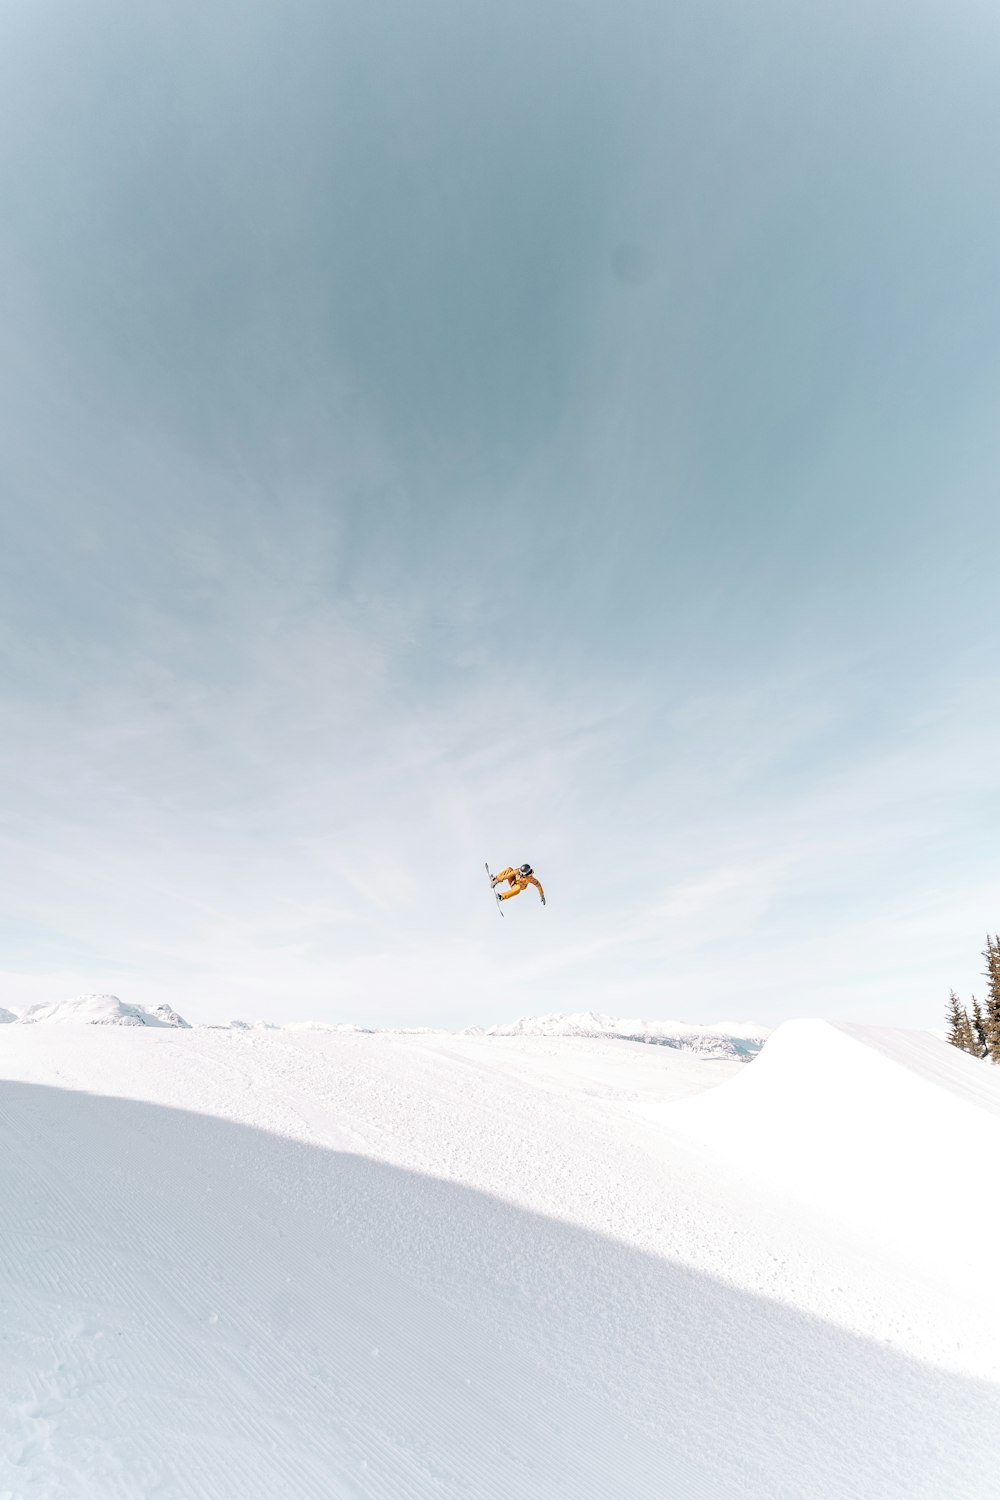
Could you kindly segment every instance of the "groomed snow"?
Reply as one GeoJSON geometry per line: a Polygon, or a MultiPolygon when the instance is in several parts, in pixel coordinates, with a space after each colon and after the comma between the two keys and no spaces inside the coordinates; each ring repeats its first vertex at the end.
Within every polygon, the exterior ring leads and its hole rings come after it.
{"type": "Polygon", "coordinates": [[[671,1500],[993,1500],[1000,1461],[1000,1316],[972,1272],[988,1265],[998,1226],[990,1173],[1000,1142],[1000,1073],[926,1036],[798,1022],[779,1029],[754,1062],[603,1038],[99,1026],[7,1026],[1,1043],[0,1494],[44,1500],[246,1500],[671,1500]]]}

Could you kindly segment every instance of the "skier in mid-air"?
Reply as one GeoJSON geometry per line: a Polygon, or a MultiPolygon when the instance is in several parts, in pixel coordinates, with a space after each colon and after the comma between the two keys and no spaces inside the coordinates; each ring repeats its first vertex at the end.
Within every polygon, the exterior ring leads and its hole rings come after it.
{"type": "Polygon", "coordinates": [[[506,880],[510,888],[502,894],[496,893],[497,902],[506,901],[526,890],[529,884],[534,885],[538,889],[542,904],[546,903],[543,889],[539,881],[535,878],[531,866],[525,863],[517,869],[509,867],[495,875],[491,875],[492,884],[494,888],[500,883],[506,880]]]}

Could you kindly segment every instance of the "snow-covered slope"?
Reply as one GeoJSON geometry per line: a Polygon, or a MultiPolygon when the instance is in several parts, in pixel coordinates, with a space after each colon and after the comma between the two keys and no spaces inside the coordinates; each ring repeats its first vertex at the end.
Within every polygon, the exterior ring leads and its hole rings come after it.
{"type": "Polygon", "coordinates": [[[189,1023],[168,1005],[160,1005],[152,1011],[136,1004],[127,1004],[112,994],[87,994],[64,1001],[40,1003],[30,1007],[13,1019],[25,1024],[78,1024],[188,1028],[189,1023]]]}
{"type": "Polygon", "coordinates": [[[955,1270],[1000,1235],[1000,1204],[986,1185],[1000,1156],[1000,1070],[946,1044],[929,1034],[802,1020],[780,1026],[754,1065],[719,1090],[659,1115],[694,1139],[713,1146],[731,1165],[754,1172],[756,1177],[862,1238],[865,1244],[934,1276],[942,1296],[967,1294],[973,1309],[983,1300],[977,1280],[955,1270]]]}
{"type": "Polygon", "coordinates": [[[0,1006],[0,1024],[6,1024],[16,1022],[18,1018],[16,1014],[0,1006]]]}
{"type": "Polygon", "coordinates": [[[554,1013],[536,1017],[525,1017],[511,1023],[490,1027],[485,1034],[504,1036],[564,1036],[612,1038],[658,1044],[699,1052],[706,1055],[751,1058],[757,1054],[770,1033],[766,1028],[747,1023],[732,1022],[698,1025],[675,1021],[659,1021],[613,1017],[597,1012],[554,1013]]]}
{"type": "Polygon", "coordinates": [[[970,1265],[989,1263],[1000,1072],[927,1039],[804,1024],[780,1029],[752,1064],[609,1038],[9,1026],[0,1049],[0,1202],[4,1204],[0,1266],[0,1494],[43,1500],[245,1500],[672,1500],[993,1500],[1000,1461],[1000,1318],[990,1299],[968,1294],[970,1265]],[[950,1157],[962,1154],[978,1165],[953,1189],[950,1157]],[[946,1233],[931,1234],[935,1203],[952,1218],[946,1233]]]}

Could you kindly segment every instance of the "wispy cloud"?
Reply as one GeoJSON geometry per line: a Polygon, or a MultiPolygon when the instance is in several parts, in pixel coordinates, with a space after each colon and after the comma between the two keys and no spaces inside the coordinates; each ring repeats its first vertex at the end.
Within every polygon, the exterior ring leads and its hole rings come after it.
{"type": "Polygon", "coordinates": [[[391,9],[392,22],[304,0],[293,29],[267,0],[230,13],[185,5],[143,15],[106,0],[101,27],[68,3],[7,19],[0,66],[0,422],[4,467],[0,500],[0,852],[7,896],[3,1005],[101,987],[214,1017],[245,1011],[352,1019],[468,1022],[570,1004],[687,1014],[752,1011],[765,1021],[820,1005],[923,1022],[944,981],[970,987],[978,929],[997,920],[992,836],[996,813],[995,345],[1000,208],[982,189],[997,151],[994,75],[1000,36],[971,5],[943,17],[843,8],[817,24],[781,2],[748,20],[728,6],[595,6],[568,28],[558,7],[391,9]],[[532,860],[550,895],[544,912],[524,895],[499,922],[481,869],[483,861],[532,860]]]}

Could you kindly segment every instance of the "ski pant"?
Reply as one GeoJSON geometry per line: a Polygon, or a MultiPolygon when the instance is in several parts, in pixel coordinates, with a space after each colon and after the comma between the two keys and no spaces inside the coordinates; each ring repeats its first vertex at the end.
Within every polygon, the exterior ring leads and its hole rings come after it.
{"type": "Polygon", "coordinates": [[[510,866],[496,876],[497,883],[506,880],[511,888],[499,898],[504,901],[517,895],[527,889],[529,882],[510,866]]]}

